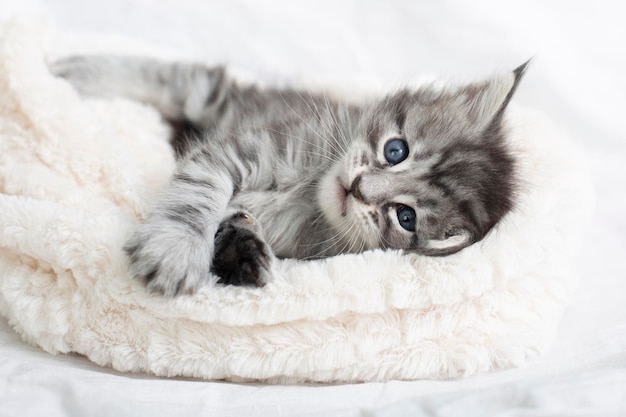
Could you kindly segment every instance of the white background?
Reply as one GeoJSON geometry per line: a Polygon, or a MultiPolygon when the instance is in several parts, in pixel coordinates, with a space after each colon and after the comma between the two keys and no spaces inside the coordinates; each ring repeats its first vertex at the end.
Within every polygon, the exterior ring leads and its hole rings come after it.
{"type": "Polygon", "coordinates": [[[585,149],[590,170],[596,190],[596,216],[577,264],[581,278],[580,288],[565,314],[551,352],[530,362],[526,367],[457,381],[437,382],[427,381],[376,383],[353,385],[284,386],[247,385],[187,380],[163,380],[144,375],[128,375],[97,367],[81,357],[66,356],[54,357],[23,343],[4,320],[0,318],[0,416],[138,416],[143,415],[280,416],[303,415],[338,416],[579,416],[626,416],[626,275],[621,262],[626,255],[626,16],[619,2],[531,1],[504,2],[472,1],[297,1],[110,0],[98,2],[75,0],[0,0],[0,20],[16,17],[42,18],[62,32],[130,37],[173,49],[190,57],[248,68],[267,78],[339,80],[395,87],[415,76],[434,73],[464,80],[515,67],[533,56],[534,61],[516,95],[516,101],[543,110],[569,131],[575,141],[585,149]]]}

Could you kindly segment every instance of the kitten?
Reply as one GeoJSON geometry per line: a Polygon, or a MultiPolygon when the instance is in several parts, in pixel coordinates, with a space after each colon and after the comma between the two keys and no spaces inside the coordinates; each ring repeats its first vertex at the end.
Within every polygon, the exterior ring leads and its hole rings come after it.
{"type": "Polygon", "coordinates": [[[132,275],[145,281],[149,290],[168,295],[193,292],[209,281],[211,271],[225,284],[262,286],[269,278],[270,265],[275,256],[311,259],[377,248],[393,248],[432,256],[450,255],[481,239],[513,206],[515,162],[505,143],[502,120],[507,106],[528,64],[484,81],[453,87],[402,89],[380,99],[359,105],[338,102],[318,93],[237,85],[223,69],[183,63],[166,63],[148,59],[98,56],[82,56],[63,59],[52,64],[52,71],[70,82],[82,93],[108,97],[121,96],[153,104],[169,121],[190,126],[196,133],[173,139],[179,164],[170,184],[125,246],[132,275]]]}

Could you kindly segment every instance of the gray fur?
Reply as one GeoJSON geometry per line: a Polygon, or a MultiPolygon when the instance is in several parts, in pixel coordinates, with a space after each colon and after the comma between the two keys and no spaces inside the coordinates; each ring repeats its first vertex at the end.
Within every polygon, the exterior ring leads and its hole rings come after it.
{"type": "MultiPolygon", "coordinates": [[[[180,152],[178,167],[171,184],[126,245],[132,274],[147,281],[149,289],[170,295],[193,292],[209,280],[215,249],[215,236],[229,218],[246,218],[253,226],[229,222],[229,236],[246,236],[259,244],[259,260],[249,281],[258,286],[267,281],[270,262],[274,256],[310,259],[376,248],[395,248],[428,255],[449,255],[481,239],[513,206],[514,162],[504,143],[501,121],[505,109],[526,67],[466,86],[439,88],[429,86],[416,90],[400,90],[381,99],[360,105],[337,102],[320,93],[238,86],[223,69],[193,64],[165,63],[148,59],[92,56],[68,58],[55,63],[51,69],[86,94],[127,97],[154,105],[170,120],[187,122],[203,133],[174,144],[180,152]],[[392,166],[384,159],[384,145],[391,138],[403,138],[409,145],[409,158],[392,166]],[[415,209],[417,230],[412,233],[400,227],[396,213],[400,204],[415,209]]],[[[250,267],[242,257],[231,269],[250,267]]],[[[219,259],[232,259],[218,254],[219,259]]]]}

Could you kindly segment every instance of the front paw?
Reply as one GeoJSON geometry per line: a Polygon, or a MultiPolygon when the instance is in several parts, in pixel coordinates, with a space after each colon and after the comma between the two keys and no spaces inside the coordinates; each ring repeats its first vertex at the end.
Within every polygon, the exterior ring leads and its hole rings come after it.
{"type": "Polygon", "coordinates": [[[130,241],[125,245],[124,249],[129,256],[131,276],[144,281],[149,291],[169,296],[193,293],[209,281],[210,273],[210,255],[212,251],[205,239],[186,230],[179,230],[175,224],[154,224],[155,222],[142,223],[130,241]]]}
{"type": "Polygon", "coordinates": [[[269,246],[262,237],[260,229],[251,216],[242,211],[222,221],[215,237],[215,254],[213,260],[212,271],[220,278],[218,282],[233,285],[245,285],[261,287],[265,285],[269,277],[270,266],[273,255],[269,246]]]}

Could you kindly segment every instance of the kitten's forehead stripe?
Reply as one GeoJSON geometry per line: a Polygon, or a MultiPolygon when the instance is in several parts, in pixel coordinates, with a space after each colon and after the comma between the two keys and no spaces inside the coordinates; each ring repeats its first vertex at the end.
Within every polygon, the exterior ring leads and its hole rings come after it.
{"type": "Polygon", "coordinates": [[[395,121],[399,131],[402,134],[404,134],[404,127],[406,120],[406,110],[403,105],[398,107],[400,108],[397,109],[395,117],[395,121]]]}
{"type": "Polygon", "coordinates": [[[367,139],[370,146],[374,153],[376,152],[380,134],[381,134],[381,129],[379,124],[376,120],[372,119],[369,123],[367,130],[367,139]]]}
{"type": "Polygon", "coordinates": [[[430,198],[418,198],[416,201],[416,206],[428,209],[432,209],[436,208],[439,204],[437,200],[430,198]]]}

